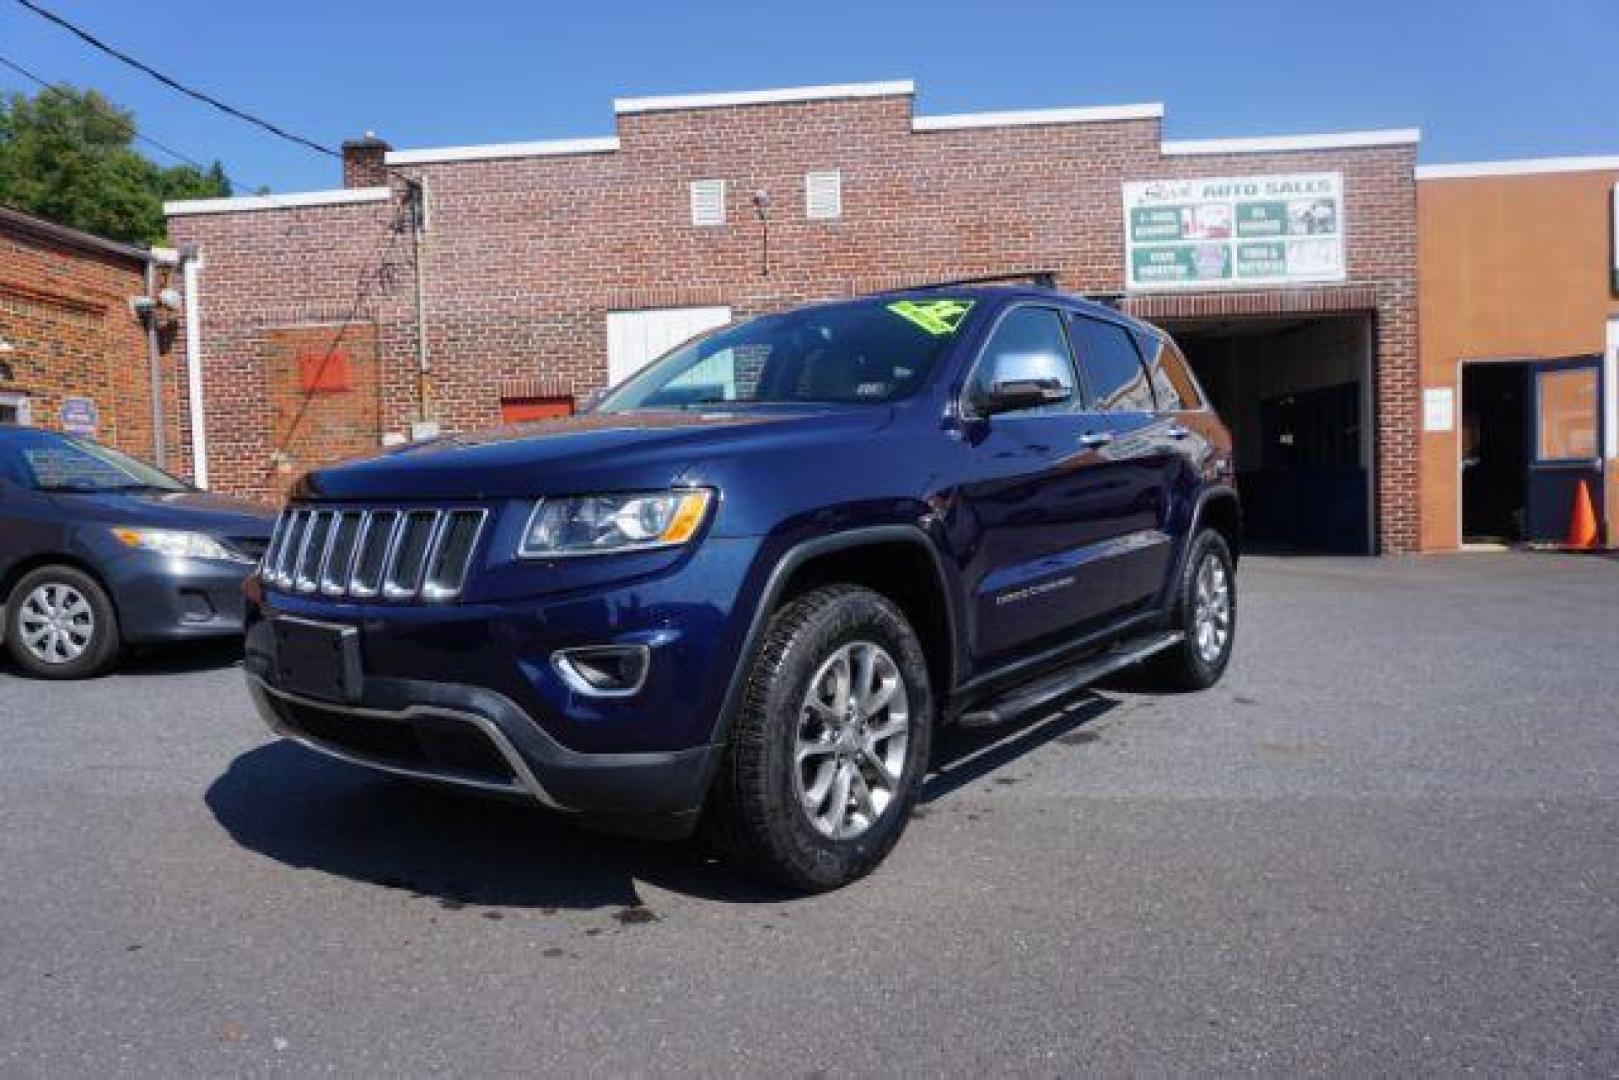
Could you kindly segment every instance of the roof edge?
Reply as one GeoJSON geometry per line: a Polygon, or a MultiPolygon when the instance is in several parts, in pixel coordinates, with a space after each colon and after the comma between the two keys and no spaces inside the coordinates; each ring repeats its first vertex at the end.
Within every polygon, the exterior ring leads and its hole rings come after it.
{"type": "Polygon", "coordinates": [[[387,201],[392,193],[388,186],[336,189],[278,194],[190,200],[169,201],[163,204],[164,215],[172,217],[252,211],[367,203],[387,201]]]}
{"type": "Polygon", "coordinates": [[[615,115],[668,111],[891,96],[915,95],[915,83],[909,79],[793,87],[745,91],[734,91],[620,98],[613,99],[615,115]]]}
{"type": "Polygon", "coordinates": [[[386,165],[412,165],[527,157],[568,156],[615,152],[621,147],[617,136],[606,136],[414,149],[387,152],[384,159],[386,165]]]}
{"type": "Polygon", "coordinates": [[[912,126],[914,131],[934,131],[978,128],[1161,119],[1166,111],[1163,102],[1118,105],[1061,107],[1029,110],[995,111],[919,116],[913,117],[912,126]]]}
{"type": "Polygon", "coordinates": [[[1619,171],[1619,155],[1592,155],[1588,156],[1573,156],[1419,165],[1414,169],[1417,180],[1524,175],[1594,171],[1619,171]]]}
{"type": "Polygon", "coordinates": [[[116,255],[144,263],[153,260],[153,254],[148,250],[108,239],[50,221],[8,206],[0,205],[0,223],[5,223],[67,245],[98,252],[116,255]]]}
{"type": "Polygon", "coordinates": [[[1161,144],[1161,153],[1167,156],[1278,152],[1364,148],[1399,145],[1411,145],[1420,142],[1421,133],[1419,128],[1401,128],[1329,133],[1317,133],[1271,136],[1198,139],[1186,140],[1164,140],[1161,144]]]}

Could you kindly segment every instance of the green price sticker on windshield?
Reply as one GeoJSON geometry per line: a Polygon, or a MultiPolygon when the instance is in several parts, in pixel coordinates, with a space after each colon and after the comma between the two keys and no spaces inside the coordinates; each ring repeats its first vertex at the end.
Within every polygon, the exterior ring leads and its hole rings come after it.
{"type": "Polygon", "coordinates": [[[937,336],[954,334],[975,302],[971,300],[942,299],[922,301],[905,300],[893,302],[887,305],[888,310],[912,323],[927,333],[937,336]]]}

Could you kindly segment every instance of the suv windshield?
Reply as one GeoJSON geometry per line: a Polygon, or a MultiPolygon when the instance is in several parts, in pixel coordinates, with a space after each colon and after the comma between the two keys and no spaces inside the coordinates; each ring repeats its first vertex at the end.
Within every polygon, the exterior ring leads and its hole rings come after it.
{"type": "Polygon", "coordinates": [[[65,493],[99,493],[125,491],[183,492],[191,490],[188,485],[155,468],[110,448],[86,440],[41,433],[0,447],[0,453],[11,459],[11,471],[18,472],[24,483],[39,491],[65,493]]]}
{"type": "Polygon", "coordinates": [[[759,318],[684,344],[654,362],[606,397],[596,410],[609,413],[642,409],[681,408],[726,403],[880,403],[902,398],[918,390],[972,308],[973,300],[930,296],[925,298],[869,300],[824,305],[759,318]]]}

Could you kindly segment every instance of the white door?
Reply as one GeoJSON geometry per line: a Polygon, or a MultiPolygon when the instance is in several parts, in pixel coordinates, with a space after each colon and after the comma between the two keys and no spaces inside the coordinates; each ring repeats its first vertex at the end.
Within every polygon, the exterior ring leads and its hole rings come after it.
{"type": "Polygon", "coordinates": [[[731,309],[725,306],[611,311],[607,316],[609,385],[616,386],[649,363],[683,342],[703,332],[723,326],[731,321],[731,309]]]}

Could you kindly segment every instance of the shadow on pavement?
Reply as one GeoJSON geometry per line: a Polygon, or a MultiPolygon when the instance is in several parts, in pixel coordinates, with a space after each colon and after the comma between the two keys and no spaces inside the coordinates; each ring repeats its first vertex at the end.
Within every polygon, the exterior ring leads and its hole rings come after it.
{"type": "Polygon", "coordinates": [[[946,728],[937,735],[930,774],[924,782],[919,803],[929,804],[946,797],[994,771],[1098,719],[1117,706],[1115,702],[1081,690],[1076,697],[1053,711],[1029,719],[982,729],[946,728]]]}
{"type": "Polygon", "coordinates": [[[740,879],[696,851],[696,844],[660,844],[591,833],[529,805],[439,790],[328,759],[284,739],[240,755],[206,793],[205,800],[218,821],[239,844],[285,864],[406,891],[452,908],[474,905],[550,908],[641,907],[635,881],[644,880],[681,894],[741,903],[781,902],[794,894],[740,879]]]}
{"type": "Polygon", "coordinates": [[[130,676],[163,676],[198,672],[238,666],[243,658],[243,642],[239,636],[141,647],[129,651],[114,669],[115,674],[130,676]]]}
{"type": "MultiPolygon", "coordinates": [[[[239,666],[243,657],[242,638],[230,637],[129,648],[107,674],[97,678],[120,676],[146,677],[190,674],[239,666]]],[[[13,662],[7,649],[0,647],[0,675],[20,679],[34,679],[13,662]]]]}
{"type": "MultiPolygon", "coordinates": [[[[692,844],[663,844],[594,834],[528,805],[460,794],[391,778],[335,761],[283,739],[243,754],[209,788],[204,799],[215,817],[239,844],[284,864],[405,891],[450,908],[471,906],[586,909],[617,906],[631,918],[642,902],[635,889],[638,879],[681,894],[735,903],[781,903],[797,896],[732,874],[692,844]]],[[[972,732],[953,729],[941,733],[920,801],[929,804],[1101,716],[1114,703],[1089,696],[1061,712],[1030,723],[972,732]]]]}

